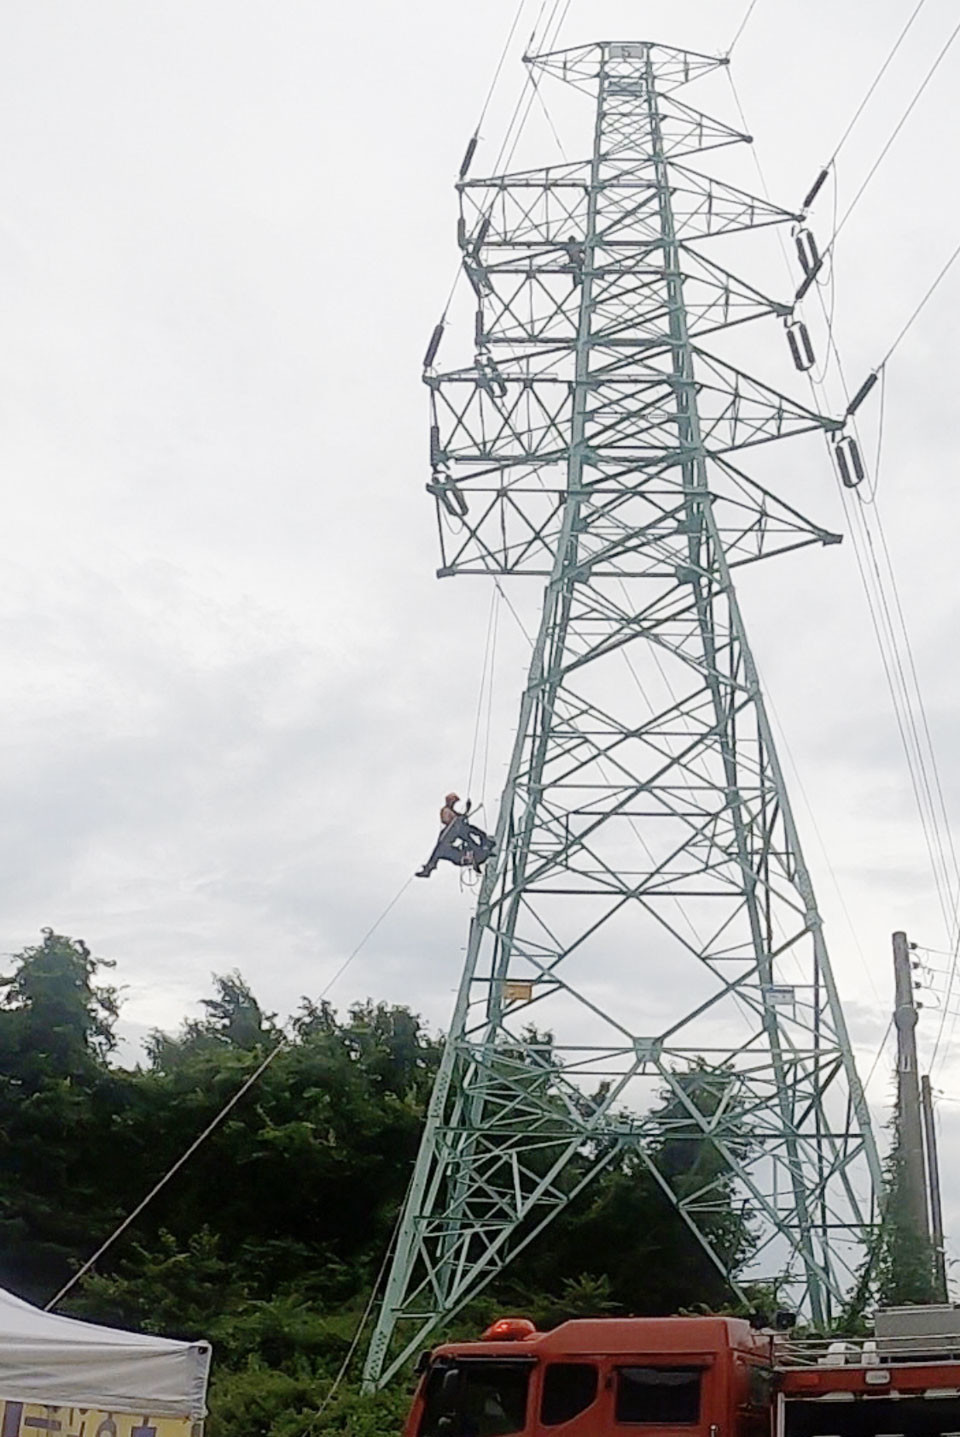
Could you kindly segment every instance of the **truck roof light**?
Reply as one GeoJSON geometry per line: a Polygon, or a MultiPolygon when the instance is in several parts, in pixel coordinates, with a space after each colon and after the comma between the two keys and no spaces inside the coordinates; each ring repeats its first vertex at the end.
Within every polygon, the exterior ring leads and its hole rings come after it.
{"type": "Polygon", "coordinates": [[[526,1318],[508,1317],[497,1320],[482,1333],[481,1341],[520,1341],[528,1339],[536,1335],[537,1331],[534,1323],[526,1318]]]}

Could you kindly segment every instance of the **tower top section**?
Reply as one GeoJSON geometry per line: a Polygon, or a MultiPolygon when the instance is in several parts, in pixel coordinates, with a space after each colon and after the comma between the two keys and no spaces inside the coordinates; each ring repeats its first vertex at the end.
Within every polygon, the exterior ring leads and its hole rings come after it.
{"type": "Polygon", "coordinates": [[[729,63],[728,57],[716,57],[647,41],[600,41],[585,45],[524,57],[524,62],[593,95],[602,76],[609,82],[636,83],[652,74],[660,93],[667,93],[729,63]]]}

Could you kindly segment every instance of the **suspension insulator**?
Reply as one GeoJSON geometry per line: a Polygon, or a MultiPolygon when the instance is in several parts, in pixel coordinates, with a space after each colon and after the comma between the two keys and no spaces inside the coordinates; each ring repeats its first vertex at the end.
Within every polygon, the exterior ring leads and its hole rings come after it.
{"type": "Polygon", "coordinates": [[[492,293],[492,288],[485,270],[482,266],[471,263],[464,258],[463,268],[478,300],[482,301],[486,297],[492,293]]]}
{"type": "Polygon", "coordinates": [[[485,337],[484,330],[484,314],[482,309],[478,308],[475,313],[475,347],[479,350],[483,345],[485,337]]]}
{"type": "Polygon", "coordinates": [[[815,363],[815,357],[808,329],[803,321],[797,321],[788,325],[786,331],[790,350],[796,369],[802,372],[806,372],[812,369],[815,363]]]}
{"type": "Polygon", "coordinates": [[[879,379],[879,371],[873,371],[863,383],[848,404],[846,411],[846,417],[852,416],[859,408],[879,379]]]}
{"type": "Polygon", "coordinates": [[[835,446],[835,453],[842,484],[848,488],[854,488],[864,481],[866,473],[859,447],[854,437],[848,435],[841,438],[835,446]]]}
{"type": "Polygon", "coordinates": [[[805,213],[813,203],[827,179],[829,175],[829,167],[825,167],[820,172],[811,188],[805,197],[802,204],[802,209],[805,213]]]}
{"type": "Polygon", "coordinates": [[[440,442],[439,425],[433,424],[430,429],[430,459],[431,469],[435,470],[446,462],[446,455],[441,446],[440,442]]]}
{"type": "Polygon", "coordinates": [[[459,248],[464,249],[466,246],[466,225],[463,216],[459,216],[457,223],[457,240],[459,248]]]}
{"type": "Polygon", "coordinates": [[[465,178],[468,172],[478,144],[478,136],[474,134],[469,141],[463,158],[460,167],[458,177],[461,181],[465,178]]]}
{"type": "Polygon", "coordinates": [[[488,213],[484,217],[472,241],[472,248],[475,255],[480,249],[485,241],[491,225],[492,216],[488,213]]]}
{"type": "Polygon", "coordinates": [[[819,269],[821,262],[821,258],[812,232],[808,229],[800,229],[795,236],[795,244],[799,260],[804,273],[808,277],[819,269]]]}
{"type": "Polygon", "coordinates": [[[817,264],[806,276],[798,288],[794,298],[794,304],[799,303],[805,296],[814,283],[823,265],[823,258],[818,258],[817,264]]]}
{"type": "Polygon", "coordinates": [[[428,369],[432,367],[440,345],[444,331],[444,324],[442,320],[434,328],[423,359],[423,368],[428,369]]]}
{"type": "Polygon", "coordinates": [[[455,483],[445,476],[440,474],[428,487],[452,518],[463,519],[468,515],[468,505],[465,498],[455,483]]]}

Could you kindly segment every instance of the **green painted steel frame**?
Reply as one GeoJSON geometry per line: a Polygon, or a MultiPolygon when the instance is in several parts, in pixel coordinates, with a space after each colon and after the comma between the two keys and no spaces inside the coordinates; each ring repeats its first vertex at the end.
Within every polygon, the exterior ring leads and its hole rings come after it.
{"type": "Polygon", "coordinates": [[[463,264],[477,299],[476,361],[467,369],[425,371],[431,399],[431,484],[441,522],[442,573],[541,574],[548,581],[497,826],[497,855],[485,871],[455,1008],[365,1370],[366,1386],[380,1386],[626,1148],[651,1174],[735,1292],[743,1289],[709,1221],[736,1191],[770,1265],[794,1279],[796,1300],[819,1322],[841,1302],[868,1247],[881,1175],[872,1129],[731,575],[735,568],[806,544],[838,541],[742,470],[734,456],[781,439],[838,427],[704,347],[709,337],[764,316],[789,320],[792,306],[769,299],[705,253],[714,238],[799,218],[689,167],[688,156],[747,138],[681,103],[674,90],[724,61],[643,43],[600,43],[530,61],[597,97],[590,161],[461,182],[463,264]],[[699,976],[689,995],[674,990],[643,1034],[609,989],[625,972],[653,997],[680,964],[699,976]],[[721,1168],[698,1187],[678,1186],[660,1157],[670,1135],[708,1140],[721,1168]],[[617,696],[618,659],[636,680],[640,657],[666,690],[643,714],[617,696]],[[671,1097],[670,1111],[636,1112],[638,1084],[671,1097]],[[696,1101],[704,1063],[711,1101],[696,1101]]]}

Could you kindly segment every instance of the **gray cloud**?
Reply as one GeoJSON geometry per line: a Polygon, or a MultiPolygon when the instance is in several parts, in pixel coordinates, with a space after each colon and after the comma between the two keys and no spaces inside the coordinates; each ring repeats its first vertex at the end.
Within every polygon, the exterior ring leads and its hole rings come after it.
{"type": "MultiPolygon", "coordinates": [[[[282,19],[250,0],[89,1],[80,14],[41,0],[0,17],[0,118],[11,141],[0,154],[0,451],[6,483],[0,625],[5,701],[0,722],[1,947],[13,952],[50,922],[117,960],[129,1034],[174,1023],[207,991],[210,972],[240,966],[266,1005],[285,1013],[325,983],[419,861],[433,836],[437,795],[467,781],[489,593],[474,581],[436,583],[419,360],[455,268],[450,185],[514,7],[440,3],[332,7],[287,0],[282,19]]],[[[946,946],[909,784],[849,541],[839,551],[807,552],[743,575],[743,605],[790,752],[787,767],[861,1061],[870,1066],[891,1002],[889,931],[900,926],[930,946],[946,946]]],[[[952,368],[960,271],[948,280],[889,368],[880,498],[951,812],[958,808],[960,672],[952,659],[959,597],[950,534],[958,521],[952,368]]],[[[817,173],[903,18],[891,0],[870,10],[790,2],[758,8],[735,53],[736,81],[774,197],[794,205],[817,173]]],[[[953,133],[954,89],[945,73],[931,89],[837,243],[837,333],[854,383],[874,365],[948,252],[957,204],[943,184],[942,155],[919,136],[953,133]]],[[[332,993],[341,1005],[367,994],[412,1003],[438,1027],[447,1021],[469,914],[469,896],[439,877],[410,891],[332,993]]],[[[842,210],[946,33],[948,5],[930,4],[838,166],[842,210]]],[[[504,770],[525,649],[504,614],[486,789],[489,814],[504,770]]],[[[799,449],[768,477],[825,525],[846,528],[823,453],[799,449]]],[[[744,7],[692,0],[657,20],[658,37],[706,51],[726,48],[744,7]]],[[[637,7],[603,0],[572,9],[564,40],[635,31],[637,7]]],[[[514,65],[483,127],[488,162],[517,90],[514,65]]],[[[942,1115],[948,1188],[957,1169],[960,1138],[948,1103],[942,1115]]],[[[755,367],[771,374],[788,361],[772,337],[756,339],[755,367]]],[[[936,1081],[955,1093],[960,1059],[954,1043],[936,1081]]],[[[537,587],[518,585],[514,599],[529,619],[537,587]]],[[[785,292],[788,280],[771,249],[769,282],[785,292]]],[[[733,118],[723,84],[703,100],[733,118]]],[[[863,413],[868,452],[876,441],[876,406],[863,413]]],[[[920,1041],[929,1056],[936,1027],[924,1014],[920,1041]]],[[[541,118],[538,155],[553,143],[541,118]]],[[[829,233],[829,202],[813,221],[829,233]]]]}

